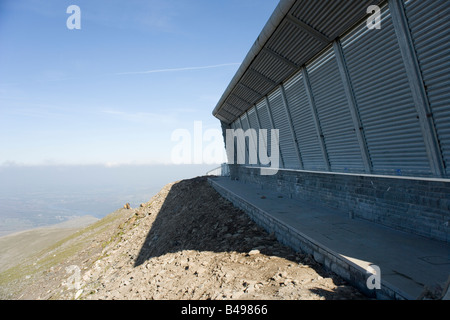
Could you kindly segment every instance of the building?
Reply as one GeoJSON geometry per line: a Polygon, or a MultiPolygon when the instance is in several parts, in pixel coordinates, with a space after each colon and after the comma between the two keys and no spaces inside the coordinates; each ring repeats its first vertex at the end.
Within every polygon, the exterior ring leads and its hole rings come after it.
{"type": "MultiPolygon", "coordinates": [[[[248,135],[244,152],[247,156],[246,164],[237,164],[234,157],[229,158],[231,177],[249,183],[256,183],[296,198],[315,200],[361,218],[444,242],[450,242],[450,46],[449,0],[333,0],[327,1],[305,0],[281,0],[212,113],[221,121],[225,139],[226,129],[256,129],[278,129],[279,147],[279,169],[272,175],[260,175],[261,160],[256,163],[248,161],[249,148],[260,148],[260,139],[248,135]]],[[[271,138],[263,140],[270,145],[271,138]]]]}

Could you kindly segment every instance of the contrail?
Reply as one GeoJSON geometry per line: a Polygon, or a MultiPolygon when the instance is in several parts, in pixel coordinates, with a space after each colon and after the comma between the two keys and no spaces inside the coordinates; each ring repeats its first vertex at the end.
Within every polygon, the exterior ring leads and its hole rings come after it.
{"type": "Polygon", "coordinates": [[[208,66],[192,67],[177,68],[165,69],[161,69],[151,70],[145,71],[131,72],[116,73],[116,75],[122,75],[143,74],[159,73],[168,72],[174,72],[181,71],[196,70],[207,69],[223,67],[228,66],[238,65],[241,63],[229,63],[225,64],[213,65],[208,66]]]}

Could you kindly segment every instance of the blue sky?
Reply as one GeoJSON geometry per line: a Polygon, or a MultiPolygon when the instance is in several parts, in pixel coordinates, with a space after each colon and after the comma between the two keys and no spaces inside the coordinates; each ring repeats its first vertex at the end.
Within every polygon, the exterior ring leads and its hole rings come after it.
{"type": "Polygon", "coordinates": [[[193,132],[194,121],[202,121],[204,130],[211,128],[220,129],[219,121],[212,116],[211,112],[278,3],[277,0],[66,0],[0,0],[0,165],[37,165],[136,164],[170,163],[170,153],[175,144],[171,139],[171,133],[176,129],[187,129],[193,132]],[[81,8],[81,30],[70,30],[66,27],[67,7],[74,4],[81,8]]]}

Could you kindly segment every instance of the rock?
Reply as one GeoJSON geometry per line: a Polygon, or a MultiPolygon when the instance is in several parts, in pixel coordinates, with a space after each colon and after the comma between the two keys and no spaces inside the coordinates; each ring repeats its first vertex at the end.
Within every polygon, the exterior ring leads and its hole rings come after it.
{"type": "Polygon", "coordinates": [[[204,275],[206,273],[207,269],[203,267],[199,267],[196,272],[198,273],[196,274],[204,275]]]}
{"type": "Polygon", "coordinates": [[[126,210],[131,209],[131,207],[129,203],[127,203],[124,205],[124,209],[128,209],[126,210]]]}
{"type": "Polygon", "coordinates": [[[260,253],[260,251],[256,249],[251,250],[248,254],[249,255],[256,255],[260,253]]]}

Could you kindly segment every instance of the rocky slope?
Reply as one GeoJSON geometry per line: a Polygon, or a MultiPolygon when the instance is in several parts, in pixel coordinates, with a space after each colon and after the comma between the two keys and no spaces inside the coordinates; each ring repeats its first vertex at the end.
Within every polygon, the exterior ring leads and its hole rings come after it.
{"type": "Polygon", "coordinates": [[[7,299],[158,299],[168,300],[191,299],[195,300],[212,299],[306,299],[310,300],[329,299],[364,299],[364,296],[337,276],[324,270],[310,256],[295,252],[284,246],[249,219],[247,215],[222,198],[209,186],[205,176],[170,184],[166,186],[148,202],[135,209],[121,209],[36,255],[25,262],[0,274],[0,298],[7,299]]]}

